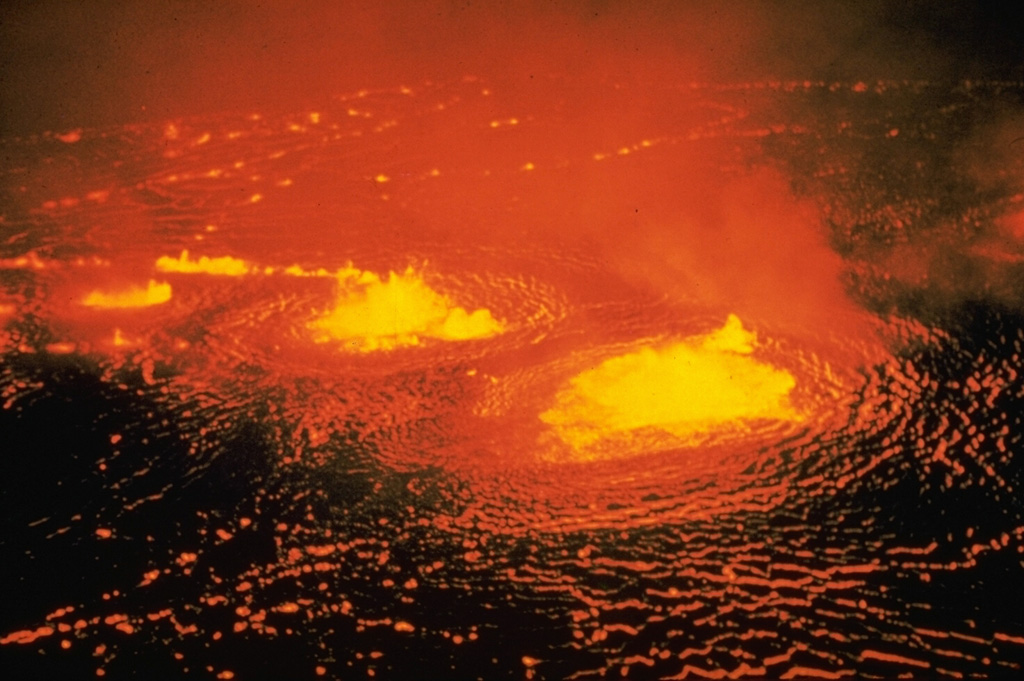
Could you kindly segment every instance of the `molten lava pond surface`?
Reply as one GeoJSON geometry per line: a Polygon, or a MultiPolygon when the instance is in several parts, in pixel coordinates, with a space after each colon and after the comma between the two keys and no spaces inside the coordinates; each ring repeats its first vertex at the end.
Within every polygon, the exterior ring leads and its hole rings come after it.
{"type": "Polygon", "coordinates": [[[1021,83],[900,81],[604,84],[600,97],[553,78],[544,97],[521,97],[479,78],[350,91],[285,114],[245,111],[120,127],[71,129],[2,140],[0,239],[0,584],[0,663],[31,678],[390,679],[1015,678],[1024,663],[1022,470],[1024,395],[1024,157],[997,134],[952,152],[951,142],[1000,101],[1022,99],[1021,83]]]}

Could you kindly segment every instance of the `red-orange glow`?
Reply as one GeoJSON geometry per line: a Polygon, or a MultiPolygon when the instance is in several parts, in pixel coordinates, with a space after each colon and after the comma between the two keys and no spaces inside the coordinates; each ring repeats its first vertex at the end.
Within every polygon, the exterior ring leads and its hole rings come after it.
{"type": "Polygon", "coordinates": [[[0,259],[0,269],[25,269],[40,270],[48,268],[48,264],[40,258],[35,251],[30,251],[25,255],[20,256],[13,258],[8,258],[0,259]]]}
{"type": "Polygon", "coordinates": [[[779,677],[781,679],[792,679],[809,678],[830,680],[853,676],[856,673],[852,670],[841,670],[835,671],[799,666],[795,666],[790,668],[787,672],[779,677]]]}
{"type": "Polygon", "coordinates": [[[74,606],[68,606],[63,608],[59,608],[45,617],[47,621],[54,619],[60,618],[72,612],[74,612],[75,608],[74,606]]]}
{"type": "Polygon", "coordinates": [[[121,329],[115,327],[112,342],[111,340],[112,345],[119,348],[126,347],[130,347],[137,344],[126,337],[121,329]]]}
{"type": "Polygon", "coordinates": [[[82,299],[82,304],[87,307],[101,309],[134,308],[148,307],[161,304],[170,300],[172,296],[172,290],[169,283],[150,280],[145,288],[137,286],[131,286],[126,289],[110,292],[98,290],[90,292],[82,299]]]}
{"type": "Polygon", "coordinates": [[[556,396],[556,405],[539,416],[581,459],[602,458],[606,450],[600,444],[615,441],[617,450],[636,430],[653,429],[669,434],[683,444],[695,442],[712,430],[761,419],[792,421],[802,418],[788,400],[796,380],[786,371],[761,362],[753,356],[756,345],[756,335],[744,329],[738,317],[730,315],[724,326],[716,331],[659,348],[646,347],[634,352],[608,359],[595,368],[579,374],[556,396]]]}
{"type": "Polygon", "coordinates": [[[75,129],[62,134],[55,134],[55,137],[62,142],[70,144],[80,141],[82,136],[82,129],[75,129]]]}
{"type": "Polygon", "coordinates": [[[160,574],[160,570],[156,569],[149,571],[143,575],[144,579],[140,582],[140,586],[145,586],[150,584],[158,578],[160,574]]]}
{"type": "Polygon", "coordinates": [[[892,662],[909,666],[921,668],[929,668],[931,665],[927,662],[896,654],[882,652],[869,649],[865,649],[861,654],[861,659],[869,659],[888,662],[892,662]]]}
{"type": "Polygon", "coordinates": [[[32,642],[39,638],[52,635],[55,631],[53,627],[45,626],[32,630],[24,630],[16,631],[0,639],[0,645],[5,645],[11,643],[27,644],[32,642]]]}
{"type": "Polygon", "coordinates": [[[77,346],[75,343],[67,342],[57,342],[48,344],[45,347],[46,351],[52,354],[59,355],[64,355],[73,353],[77,351],[77,346]]]}
{"type": "Polygon", "coordinates": [[[501,333],[505,326],[493,317],[489,310],[482,308],[471,312],[455,304],[446,296],[434,290],[410,267],[400,274],[391,271],[385,281],[376,273],[349,267],[337,272],[338,290],[336,306],[328,313],[309,324],[318,342],[341,341],[345,349],[367,352],[419,345],[424,338],[452,341],[486,338],[501,333]]]}

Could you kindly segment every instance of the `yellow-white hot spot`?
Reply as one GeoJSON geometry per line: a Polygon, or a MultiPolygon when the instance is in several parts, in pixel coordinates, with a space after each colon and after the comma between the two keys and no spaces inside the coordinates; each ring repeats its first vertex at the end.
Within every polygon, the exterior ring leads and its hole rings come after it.
{"type": "Polygon", "coordinates": [[[197,259],[191,258],[188,250],[183,250],[179,257],[161,256],[156,262],[156,269],[161,272],[185,274],[206,274],[222,276],[244,276],[254,270],[254,266],[243,260],[228,256],[214,257],[202,256],[197,259]]]}
{"type": "Polygon", "coordinates": [[[606,360],[599,365],[576,376],[557,394],[554,406],[540,415],[541,420],[551,426],[558,438],[586,457],[599,454],[589,451],[603,440],[618,439],[640,429],[656,429],[685,441],[700,437],[728,423],[766,419],[792,421],[801,418],[788,399],[796,381],[790,373],[754,358],[756,335],[745,329],[737,316],[730,315],[724,326],[708,334],[692,337],[660,349],[646,348],[606,360]]]}
{"type": "Polygon", "coordinates": [[[123,290],[111,291],[96,290],[89,293],[82,299],[82,304],[87,307],[102,309],[131,308],[147,307],[164,303],[172,298],[172,290],[169,283],[150,280],[145,288],[138,286],[131,286],[123,290]]]}
{"type": "Polygon", "coordinates": [[[338,294],[335,308],[310,324],[319,342],[341,341],[349,348],[365,352],[417,345],[425,338],[453,341],[484,338],[501,333],[504,329],[503,323],[495,319],[489,310],[481,308],[471,312],[454,304],[448,297],[434,290],[410,267],[401,274],[391,271],[385,281],[374,272],[349,267],[337,272],[338,294]]]}

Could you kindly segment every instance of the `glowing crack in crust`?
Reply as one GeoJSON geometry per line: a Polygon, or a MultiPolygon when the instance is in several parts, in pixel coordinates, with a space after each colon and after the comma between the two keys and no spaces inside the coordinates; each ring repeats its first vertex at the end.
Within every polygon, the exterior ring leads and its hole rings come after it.
{"type": "Polygon", "coordinates": [[[745,330],[738,316],[730,315],[723,327],[705,335],[693,337],[659,349],[647,348],[608,359],[596,367],[579,374],[557,393],[554,406],[540,414],[540,418],[581,459],[607,458],[609,446],[618,448],[640,432],[653,429],[673,436],[681,444],[698,441],[708,434],[745,421],[766,420],[799,421],[802,417],[790,403],[789,395],[796,383],[792,375],[784,370],[761,362],[753,357],[756,341],[755,333],[745,330]]]}
{"type": "Polygon", "coordinates": [[[89,293],[82,300],[83,306],[100,309],[139,308],[162,304],[170,300],[172,296],[172,289],[169,283],[150,280],[145,288],[138,286],[131,286],[124,290],[109,292],[97,290],[89,293]]]}
{"type": "Polygon", "coordinates": [[[362,352],[370,352],[419,345],[424,338],[453,341],[487,338],[504,332],[504,323],[495,319],[490,311],[483,308],[472,311],[457,306],[446,296],[434,290],[410,267],[400,274],[391,270],[386,281],[373,272],[360,270],[350,266],[337,272],[338,292],[336,304],[332,310],[309,325],[315,333],[316,342],[342,341],[346,348],[362,352]]]}

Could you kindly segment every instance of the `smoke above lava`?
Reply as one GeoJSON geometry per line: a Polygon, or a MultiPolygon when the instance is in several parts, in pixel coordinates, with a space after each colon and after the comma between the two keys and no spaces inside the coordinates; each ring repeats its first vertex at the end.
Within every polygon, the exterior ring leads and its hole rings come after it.
{"type": "MultiPolygon", "coordinates": [[[[792,78],[827,82],[913,78],[946,82],[1019,74],[1010,10],[882,1],[814,6],[803,2],[563,2],[471,3],[440,0],[420,3],[241,2],[11,3],[0,12],[4,98],[0,129],[5,135],[177,119],[223,111],[295,111],[340,92],[412,82],[455,80],[472,74],[493,85],[495,108],[559,110],[560,122],[539,144],[593,150],[669,122],[686,126],[686,113],[669,108],[652,83],[741,83],[792,78]],[[629,87],[631,100],[609,104],[609,89],[629,87]]],[[[730,152],[726,142],[704,145],[653,175],[579,173],[559,178],[560,185],[533,189],[533,224],[494,227],[495,238],[546,240],[551,232],[592,245],[631,278],[680,298],[807,326],[832,324],[852,310],[838,281],[843,267],[813,197],[795,194],[784,171],[760,169],[746,175],[720,173],[721,159],[730,152]]],[[[1009,205],[1005,216],[995,216],[964,239],[951,238],[939,248],[929,234],[859,255],[891,266],[898,280],[906,263],[944,282],[940,296],[969,297],[997,290],[1002,299],[1020,302],[1020,275],[1012,264],[1022,257],[1017,212],[1009,205]]],[[[947,144],[982,168],[987,160],[969,150],[978,137],[1017,139],[1018,117],[1007,114],[969,123],[947,144]]],[[[448,135],[425,136],[416,155],[451,154],[448,135]]],[[[810,113],[798,108],[830,104],[803,102],[787,115],[794,120],[810,113]]]]}
{"type": "Polygon", "coordinates": [[[469,73],[497,81],[521,98],[545,73],[560,72],[585,81],[657,78],[732,81],[765,78],[957,78],[1003,73],[1016,54],[1013,9],[913,2],[804,3],[756,0],[625,3],[604,1],[471,3],[449,0],[422,2],[200,2],[6,3],[0,14],[0,46],[5,104],[1,114],[4,133],[173,118],[239,108],[292,110],[296,102],[334,92],[390,83],[457,78],[469,73]]]}

